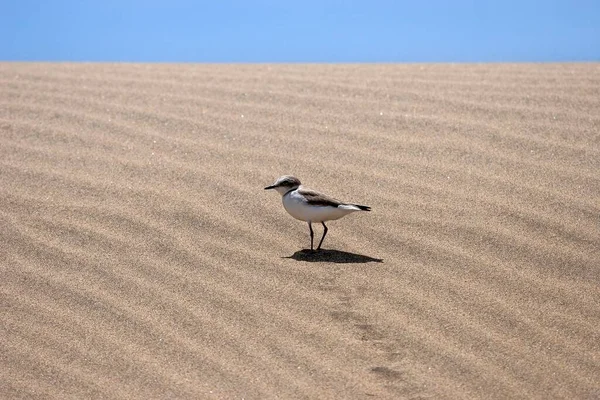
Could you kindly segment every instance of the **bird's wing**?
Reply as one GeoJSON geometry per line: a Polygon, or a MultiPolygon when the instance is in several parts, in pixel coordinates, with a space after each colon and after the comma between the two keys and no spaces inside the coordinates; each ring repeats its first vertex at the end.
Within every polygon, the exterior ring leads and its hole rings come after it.
{"type": "Polygon", "coordinates": [[[298,192],[307,199],[307,203],[311,205],[327,206],[336,207],[336,208],[340,205],[345,204],[338,200],[313,190],[304,188],[299,188],[298,192]]]}

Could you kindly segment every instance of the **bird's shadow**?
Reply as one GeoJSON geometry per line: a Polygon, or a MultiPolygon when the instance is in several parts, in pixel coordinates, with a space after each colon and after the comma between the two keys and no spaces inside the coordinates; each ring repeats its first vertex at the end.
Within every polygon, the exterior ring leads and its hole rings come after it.
{"type": "Polygon", "coordinates": [[[281,258],[290,258],[297,261],[314,262],[352,263],[364,263],[373,262],[382,263],[383,259],[375,258],[359,254],[335,250],[327,250],[323,249],[315,251],[308,249],[304,249],[296,252],[293,255],[281,258]]]}

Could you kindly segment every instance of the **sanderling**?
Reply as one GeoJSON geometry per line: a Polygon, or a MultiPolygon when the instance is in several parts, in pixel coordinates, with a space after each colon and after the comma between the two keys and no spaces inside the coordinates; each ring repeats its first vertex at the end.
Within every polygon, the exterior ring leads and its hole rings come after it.
{"type": "Polygon", "coordinates": [[[313,241],[314,235],[312,227],[312,222],[320,222],[324,228],[324,232],[317,248],[319,250],[327,233],[328,229],[324,222],[332,220],[336,220],[350,213],[357,211],[371,211],[370,207],[361,205],[346,203],[340,201],[319,192],[304,187],[296,177],[287,175],[281,177],[272,185],[265,187],[265,190],[274,189],[282,195],[283,206],[290,215],[299,220],[308,222],[311,241],[311,250],[313,250],[313,241]]]}

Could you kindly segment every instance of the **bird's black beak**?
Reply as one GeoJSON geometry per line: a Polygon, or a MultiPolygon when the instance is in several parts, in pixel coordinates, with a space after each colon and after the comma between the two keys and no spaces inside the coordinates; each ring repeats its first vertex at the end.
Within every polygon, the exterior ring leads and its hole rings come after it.
{"type": "Polygon", "coordinates": [[[265,187],[264,190],[274,189],[276,187],[275,185],[272,185],[265,187]]]}

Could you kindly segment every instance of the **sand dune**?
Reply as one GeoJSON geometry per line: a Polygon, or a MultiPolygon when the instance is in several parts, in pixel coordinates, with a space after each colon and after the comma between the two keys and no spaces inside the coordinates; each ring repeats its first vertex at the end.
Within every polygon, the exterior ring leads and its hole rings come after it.
{"type": "Polygon", "coordinates": [[[244,399],[485,398],[593,399],[600,396],[600,64],[492,65],[179,65],[0,63],[0,264],[1,270],[0,389],[2,398],[185,398],[244,399]],[[313,255],[301,250],[309,247],[308,227],[285,213],[278,195],[261,189],[282,174],[295,174],[307,185],[341,199],[371,206],[374,210],[330,223],[323,253],[313,255]]]}

